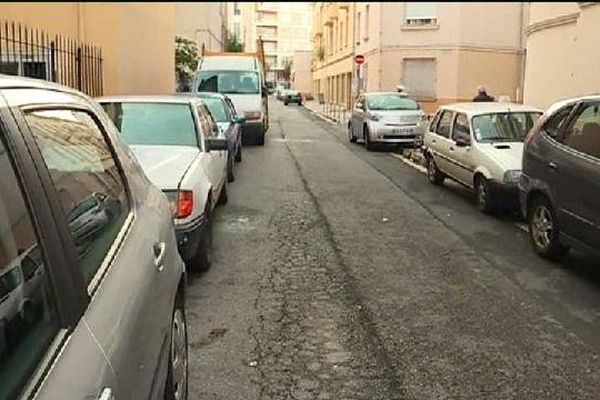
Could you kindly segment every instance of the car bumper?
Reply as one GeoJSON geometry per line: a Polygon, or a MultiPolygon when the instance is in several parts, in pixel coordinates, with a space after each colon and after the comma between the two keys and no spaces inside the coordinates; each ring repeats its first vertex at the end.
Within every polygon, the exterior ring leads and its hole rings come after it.
{"type": "Polygon", "coordinates": [[[207,221],[204,215],[201,215],[191,222],[181,225],[176,225],[175,230],[179,252],[183,260],[186,261],[193,259],[196,254],[199,245],[208,225],[207,221]]]}
{"type": "Polygon", "coordinates": [[[519,189],[517,183],[507,183],[496,181],[490,180],[490,187],[493,196],[496,200],[498,205],[502,205],[509,206],[515,208],[519,208],[519,189]]]}
{"type": "Polygon", "coordinates": [[[371,124],[370,131],[370,138],[371,142],[376,143],[402,145],[413,145],[421,142],[421,137],[418,125],[392,126],[391,127],[371,124]]]}

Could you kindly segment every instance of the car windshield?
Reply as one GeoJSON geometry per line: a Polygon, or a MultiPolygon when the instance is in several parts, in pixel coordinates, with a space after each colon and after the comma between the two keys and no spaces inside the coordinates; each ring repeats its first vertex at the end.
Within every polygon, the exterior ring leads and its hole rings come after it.
{"type": "Polygon", "coordinates": [[[413,100],[404,96],[393,94],[381,94],[379,95],[370,95],[366,97],[367,108],[370,110],[384,111],[385,110],[417,110],[419,107],[416,101],[413,100]]]}
{"type": "Polygon", "coordinates": [[[126,143],[130,145],[165,145],[198,146],[198,142],[191,107],[187,104],[158,103],[142,102],[111,102],[102,104],[102,106],[121,133],[126,143]]]}
{"type": "Polygon", "coordinates": [[[217,122],[229,122],[231,119],[229,113],[225,104],[221,99],[217,98],[205,98],[201,97],[202,100],[208,108],[213,118],[217,122]]]}
{"type": "Polygon", "coordinates": [[[197,88],[199,92],[214,92],[232,94],[255,94],[259,93],[259,76],[257,72],[247,71],[199,71],[198,76],[198,86],[197,88]]]}
{"type": "Polygon", "coordinates": [[[541,115],[539,112],[506,112],[502,113],[495,113],[479,115],[472,118],[472,124],[476,140],[480,142],[496,142],[500,141],[511,142],[522,142],[530,129],[541,115]]]}

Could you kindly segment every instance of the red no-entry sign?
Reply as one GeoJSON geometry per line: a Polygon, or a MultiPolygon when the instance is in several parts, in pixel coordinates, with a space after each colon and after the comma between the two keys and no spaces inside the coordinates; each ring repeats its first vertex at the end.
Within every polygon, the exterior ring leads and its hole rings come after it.
{"type": "Polygon", "coordinates": [[[354,59],[355,63],[360,65],[360,64],[364,63],[365,59],[363,55],[355,55],[354,59]]]}

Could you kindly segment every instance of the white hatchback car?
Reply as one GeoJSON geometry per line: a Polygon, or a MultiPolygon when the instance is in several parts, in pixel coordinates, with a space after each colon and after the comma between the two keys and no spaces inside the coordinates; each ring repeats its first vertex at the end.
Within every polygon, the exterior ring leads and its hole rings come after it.
{"type": "Polygon", "coordinates": [[[432,120],[424,138],[425,157],[429,182],[439,185],[448,177],[476,191],[478,208],[483,212],[489,213],[501,206],[516,206],[518,202],[518,191],[517,184],[520,178],[524,138],[542,113],[539,109],[524,105],[509,103],[487,102],[450,104],[440,107],[432,120]]]}
{"type": "Polygon", "coordinates": [[[221,132],[206,106],[199,98],[187,96],[116,96],[97,99],[115,124],[125,141],[130,147],[150,180],[164,192],[171,204],[179,250],[182,258],[190,269],[204,271],[210,267],[212,260],[212,214],[216,204],[225,204],[227,200],[226,173],[227,159],[227,140],[221,132]]]}

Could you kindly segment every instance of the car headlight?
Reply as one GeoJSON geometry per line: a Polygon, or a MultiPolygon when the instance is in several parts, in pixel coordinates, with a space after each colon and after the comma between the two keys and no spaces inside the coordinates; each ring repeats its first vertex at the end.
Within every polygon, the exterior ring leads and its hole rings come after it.
{"type": "Polygon", "coordinates": [[[378,121],[380,120],[380,116],[376,114],[372,113],[368,113],[368,115],[367,115],[370,120],[374,121],[378,121]]]}
{"type": "Polygon", "coordinates": [[[259,111],[249,111],[245,112],[244,113],[244,117],[248,120],[256,119],[260,119],[261,115],[261,112],[259,111]]]}
{"type": "Polygon", "coordinates": [[[504,173],[503,179],[504,183],[516,183],[518,182],[521,175],[521,170],[509,170],[504,173]]]}

